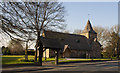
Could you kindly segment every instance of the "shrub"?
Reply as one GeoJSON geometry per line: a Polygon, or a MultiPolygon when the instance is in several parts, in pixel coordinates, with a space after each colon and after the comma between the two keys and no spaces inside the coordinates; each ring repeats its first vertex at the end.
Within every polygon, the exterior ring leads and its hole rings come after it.
{"type": "Polygon", "coordinates": [[[5,55],[10,55],[11,53],[10,54],[10,49],[8,47],[2,46],[1,50],[2,48],[2,54],[5,55]]]}

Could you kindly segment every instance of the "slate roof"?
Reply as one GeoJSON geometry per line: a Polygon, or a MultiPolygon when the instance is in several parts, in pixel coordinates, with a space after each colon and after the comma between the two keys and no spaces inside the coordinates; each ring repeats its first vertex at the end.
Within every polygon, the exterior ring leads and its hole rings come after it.
{"type": "Polygon", "coordinates": [[[88,20],[84,30],[83,29],[83,33],[84,33],[88,32],[98,34],[93,30],[90,20],[88,20]]]}
{"type": "Polygon", "coordinates": [[[42,37],[40,39],[42,43],[44,49],[45,48],[50,48],[55,50],[58,49],[63,49],[63,45],[61,45],[60,41],[57,39],[50,38],[42,37]]]}
{"type": "Polygon", "coordinates": [[[43,44],[50,43],[46,45],[48,45],[52,48],[53,47],[60,48],[61,45],[63,50],[64,49],[64,45],[69,45],[70,49],[84,50],[88,51],[86,50],[91,50],[91,46],[90,46],[86,37],[85,36],[73,34],[64,33],[49,31],[44,31],[45,37],[46,38],[48,38],[43,40],[47,41],[47,42],[43,44]]]}

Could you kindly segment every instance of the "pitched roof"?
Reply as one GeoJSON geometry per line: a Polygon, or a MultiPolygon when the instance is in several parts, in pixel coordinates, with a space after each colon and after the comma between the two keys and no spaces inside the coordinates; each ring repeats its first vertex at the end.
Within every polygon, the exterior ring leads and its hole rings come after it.
{"type": "Polygon", "coordinates": [[[42,43],[44,49],[45,48],[50,48],[54,50],[59,49],[63,49],[63,46],[61,45],[59,40],[57,39],[50,38],[42,37],[40,39],[42,43]]]}
{"type": "MultiPolygon", "coordinates": [[[[44,31],[45,36],[46,38],[57,39],[56,41],[59,40],[59,41],[63,48],[64,48],[64,45],[69,45],[70,49],[74,49],[83,50],[91,50],[91,48],[86,37],[81,35],[77,35],[73,34],[64,33],[49,31],[44,31]]],[[[54,45],[55,45],[59,44],[57,42],[55,43],[54,41],[54,45]]]]}
{"type": "Polygon", "coordinates": [[[88,32],[98,34],[93,30],[90,20],[88,20],[84,30],[83,29],[83,33],[84,33],[88,32]]]}

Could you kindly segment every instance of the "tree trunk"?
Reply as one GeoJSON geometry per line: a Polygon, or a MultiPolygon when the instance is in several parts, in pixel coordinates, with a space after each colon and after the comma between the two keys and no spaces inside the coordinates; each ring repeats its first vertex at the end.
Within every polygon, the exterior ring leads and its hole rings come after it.
{"type": "Polygon", "coordinates": [[[37,59],[37,47],[35,47],[36,51],[35,49],[35,56],[34,60],[36,63],[37,59]]]}
{"type": "Polygon", "coordinates": [[[28,50],[28,42],[26,42],[26,46],[25,53],[25,60],[29,61],[28,60],[28,52],[27,54],[28,50]]]}
{"type": "Polygon", "coordinates": [[[119,40],[118,38],[117,47],[117,57],[119,60],[119,40]]]}
{"type": "Polygon", "coordinates": [[[55,51],[55,64],[58,65],[58,55],[59,51],[55,51]]]}
{"type": "Polygon", "coordinates": [[[40,48],[40,31],[38,31],[36,43],[35,49],[36,48],[35,54],[35,58],[34,60],[36,63],[37,59],[37,50],[39,46],[40,48]]]}
{"type": "Polygon", "coordinates": [[[42,66],[42,59],[43,53],[43,49],[42,45],[40,45],[39,50],[39,65],[42,66]]]}

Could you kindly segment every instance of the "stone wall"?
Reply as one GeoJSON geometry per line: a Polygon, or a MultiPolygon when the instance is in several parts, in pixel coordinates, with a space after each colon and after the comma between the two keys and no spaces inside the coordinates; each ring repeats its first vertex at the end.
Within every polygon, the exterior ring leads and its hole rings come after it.
{"type": "Polygon", "coordinates": [[[84,58],[86,57],[86,51],[76,50],[71,50],[71,57],[75,57],[84,58]]]}
{"type": "MultiPolygon", "coordinates": [[[[74,50],[69,50],[71,51],[67,50],[65,52],[61,54],[59,52],[59,57],[65,57],[70,58],[68,57],[74,58],[72,57],[79,58],[86,58],[86,51],[74,50]]],[[[55,57],[55,52],[53,50],[49,49],[47,49],[46,52],[46,57],[48,58],[55,57]]],[[[45,50],[43,53],[43,57],[45,57],[45,50]]]]}
{"type": "Polygon", "coordinates": [[[49,56],[50,52],[49,54],[49,49],[46,49],[43,53],[43,57],[47,56],[45,57],[49,58],[50,54],[49,56]]]}
{"type": "Polygon", "coordinates": [[[82,33],[79,35],[82,35],[88,38],[89,38],[89,33],[82,33]]]}
{"type": "Polygon", "coordinates": [[[92,51],[90,53],[91,57],[94,58],[101,58],[101,49],[100,45],[96,42],[94,42],[90,45],[92,46],[92,51]]]}
{"type": "Polygon", "coordinates": [[[61,57],[70,57],[71,55],[71,51],[68,47],[63,53],[61,57]]]}
{"type": "Polygon", "coordinates": [[[55,57],[55,52],[51,49],[45,49],[47,50],[43,52],[43,57],[45,57],[45,53],[47,58],[55,57]]]}

